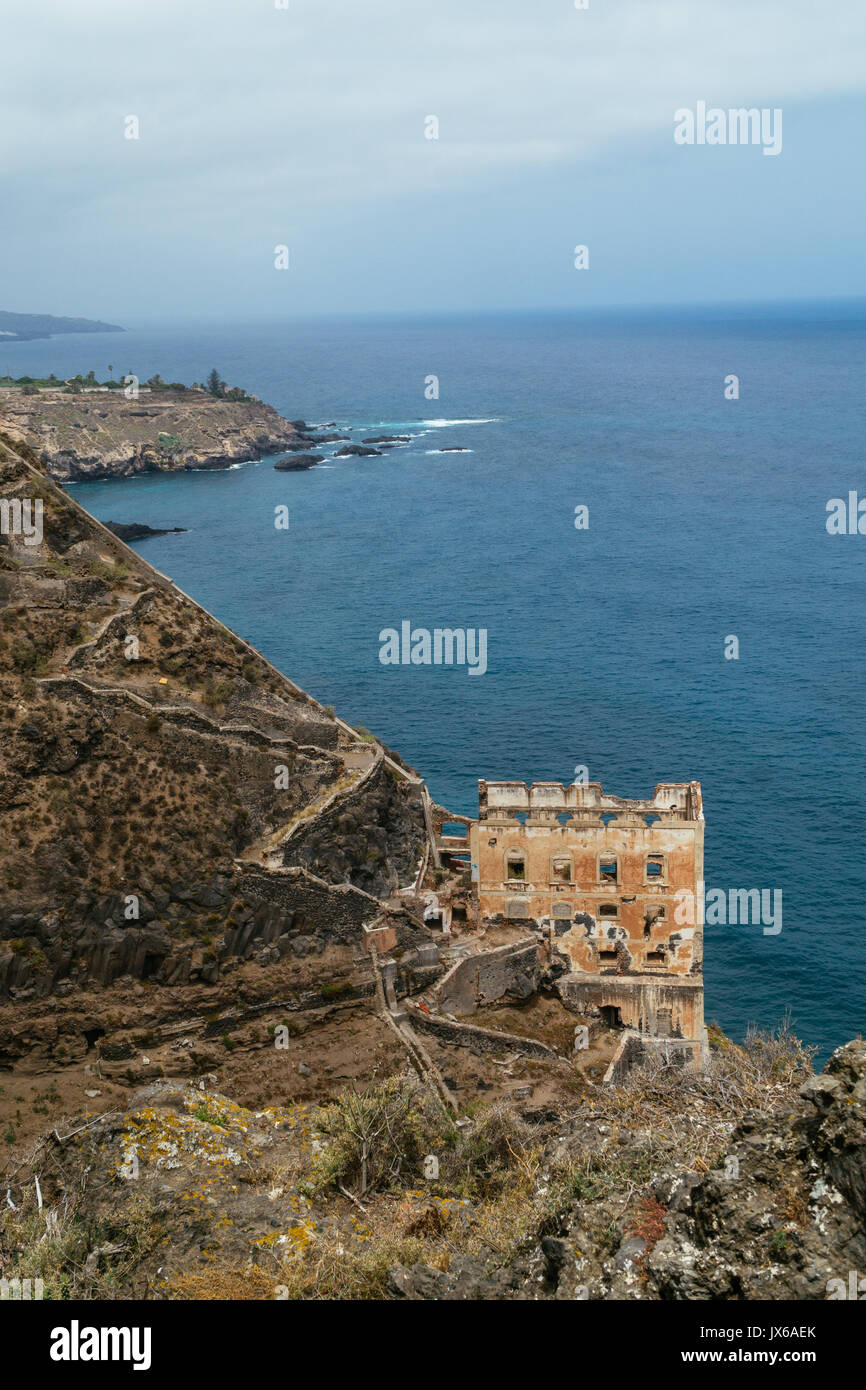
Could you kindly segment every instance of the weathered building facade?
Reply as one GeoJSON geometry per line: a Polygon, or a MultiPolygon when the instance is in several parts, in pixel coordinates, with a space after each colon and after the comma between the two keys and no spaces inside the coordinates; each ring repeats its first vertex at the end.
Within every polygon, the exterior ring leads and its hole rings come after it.
{"type": "Polygon", "coordinates": [[[702,959],[703,810],[699,783],[659,783],[651,800],[628,800],[604,794],[601,784],[493,783],[479,782],[479,819],[470,828],[468,840],[480,916],[522,923],[540,936],[543,957],[559,972],[559,991],[570,1006],[651,1038],[678,1038],[700,1046],[704,1041],[702,959]]]}

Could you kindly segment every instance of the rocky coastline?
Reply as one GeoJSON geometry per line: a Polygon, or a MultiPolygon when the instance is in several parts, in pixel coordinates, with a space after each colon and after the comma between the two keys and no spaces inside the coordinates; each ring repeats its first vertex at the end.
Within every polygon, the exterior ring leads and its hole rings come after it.
{"type": "Polygon", "coordinates": [[[134,400],[117,391],[78,392],[42,391],[33,396],[9,391],[2,402],[2,413],[11,436],[28,440],[35,449],[48,476],[60,482],[74,482],[139,475],[145,473],[224,468],[308,445],[297,425],[283,418],[273,407],[255,399],[232,400],[215,397],[202,390],[142,392],[134,400]]]}

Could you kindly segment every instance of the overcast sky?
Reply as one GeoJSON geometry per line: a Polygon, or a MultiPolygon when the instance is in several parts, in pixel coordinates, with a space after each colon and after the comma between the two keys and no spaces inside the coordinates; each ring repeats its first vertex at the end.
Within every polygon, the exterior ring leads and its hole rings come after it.
{"type": "Polygon", "coordinates": [[[160,317],[274,317],[313,313],[590,306],[865,294],[863,136],[866,131],[866,4],[861,0],[592,0],[583,12],[570,0],[289,0],[288,10],[266,0],[3,0],[0,242],[5,272],[0,308],[127,320],[160,317]],[[698,104],[783,108],[783,152],[771,158],[758,147],[678,146],[673,139],[674,111],[698,104]],[[274,270],[274,247],[289,246],[290,270],[274,270]],[[589,245],[589,270],[573,268],[576,244],[589,245]],[[425,139],[425,118],[438,117],[439,140],[425,139]],[[140,139],[124,138],[129,115],[139,121],[140,139]]]}

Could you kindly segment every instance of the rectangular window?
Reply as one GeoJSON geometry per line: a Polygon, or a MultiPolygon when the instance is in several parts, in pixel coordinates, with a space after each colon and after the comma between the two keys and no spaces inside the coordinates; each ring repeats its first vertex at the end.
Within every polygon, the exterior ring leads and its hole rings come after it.
{"type": "Polygon", "coordinates": [[[554,857],[551,862],[551,877],[552,881],[570,884],[572,881],[572,862],[570,856],[563,856],[561,857],[554,857]]]}
{"type": "Polygon", "coordinates": [[[599,877],[603,880],[614,882],[618,881],[618,862],[616,856],[612,855],[601,855],[599,859],[599,877]]]}
{"type": "Polygon", "coordinates": [[[599,907],[599,916],[607,918],[618,918],[619,914],[619,905],[615,903],[602,903],[599,907]]]}
{"type": "Polygon", "coordinates": [[[506,878],[510,880],[525,880],[526,872],[525,858],[523,854],[513,851],[506,854],[506,878]]]}
{"type": "Polygon", "coordinates": [[[665,878],[665,860],[663,855],[648,855],[646,862],[646,876],[648,880],[654,879],[661,880],[665,878]]]}

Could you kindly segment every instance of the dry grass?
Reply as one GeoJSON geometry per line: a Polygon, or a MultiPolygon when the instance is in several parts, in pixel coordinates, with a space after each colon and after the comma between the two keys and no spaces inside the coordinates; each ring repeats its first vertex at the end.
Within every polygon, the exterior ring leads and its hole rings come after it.
{"type": "Polygon", "coordinates": [[[277,1282],[272,1274],[257,1266],[226,1268],[216,1266],[204,1270],[176,1275],[168,1283],[162,1293],[169,1299],[188,1301],[253,1301],[272,1300],[277,1297],[277,1282]]]}
{"type": "Polygon", "coordinates": [[[794,1036],[787,1018],[773,1031],[751,1029],[741,1047],[716,1032],[711,1032],[711,1057],[705,1069],[696,1072],[668,1063],[660,1056],[633,1070],[622,1086],[587,1098],[581,1113],[604,1124],[644,1132],[649,1149],[661,1167],[666,1157],[680,1161],[684,1167],[694,1167],[697,1160],[711,1168],[725,1151],[729,1133],[746,1113],[753,1111],[769,1113],[793,1101],[798,1088],[811,1073],[814,1050],[806,1047],[794,1036]]]}

